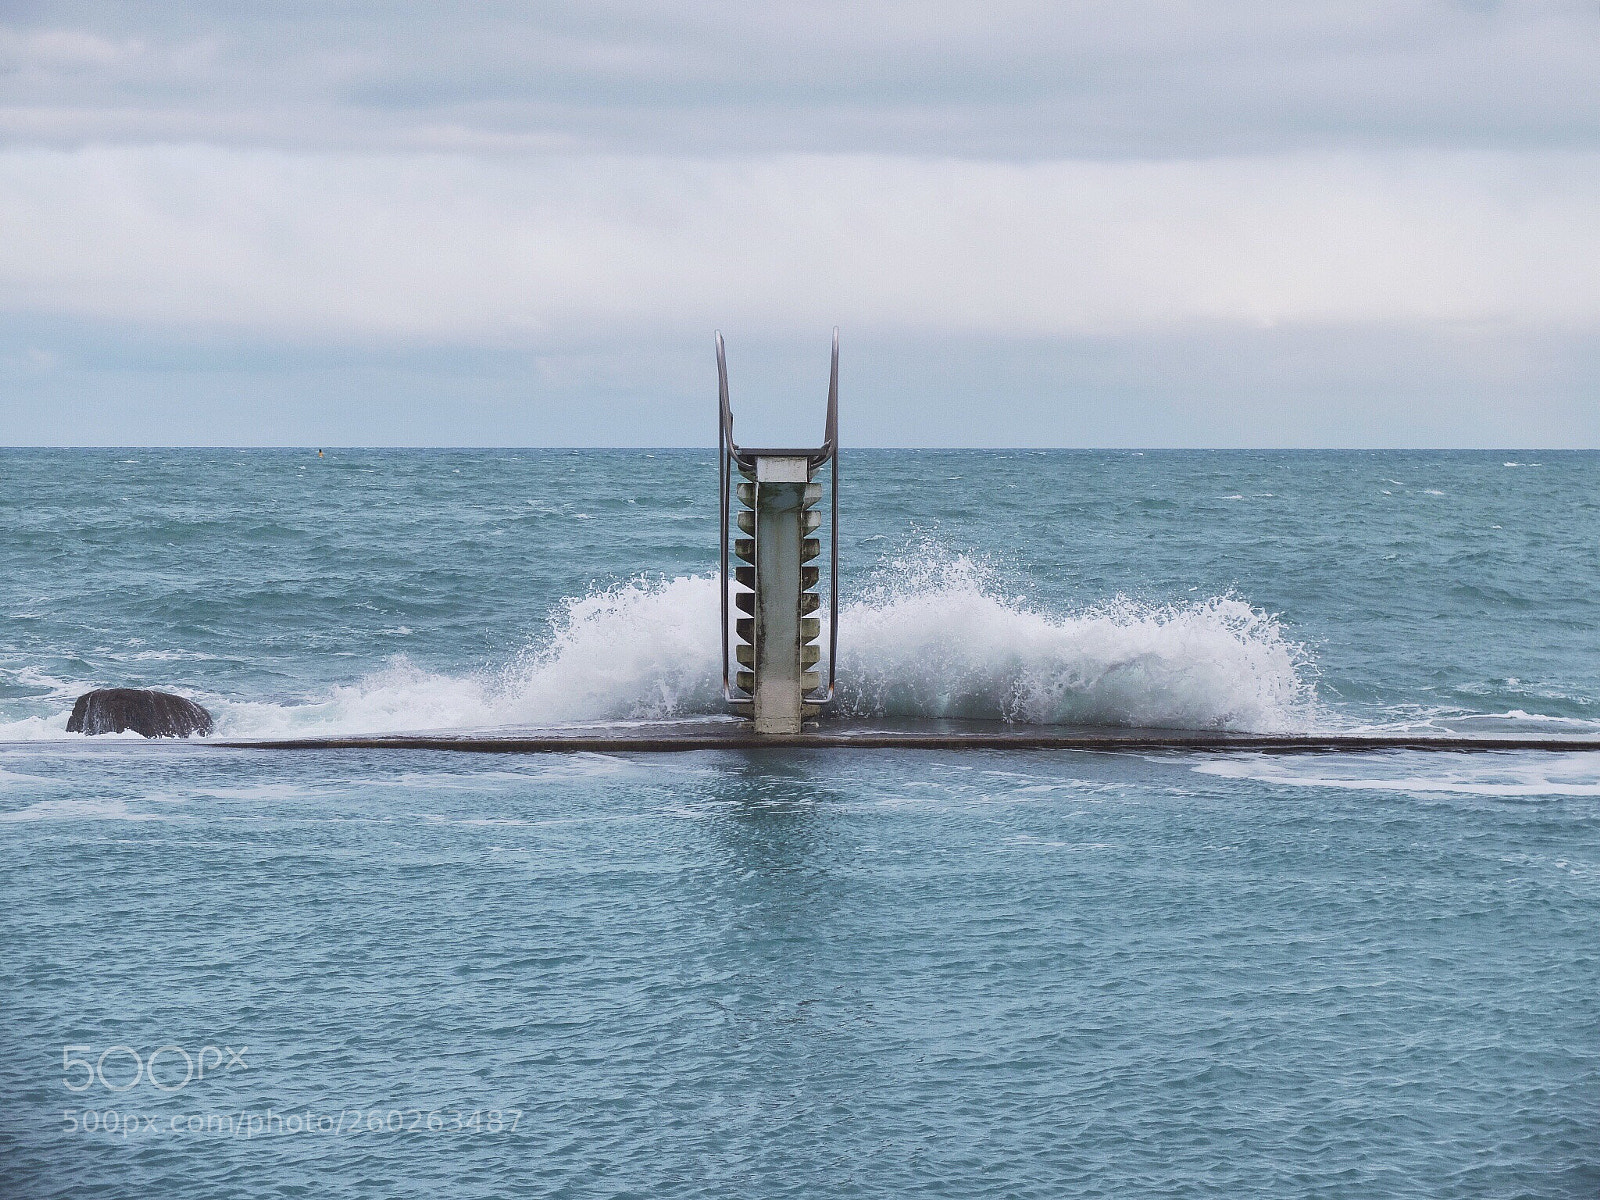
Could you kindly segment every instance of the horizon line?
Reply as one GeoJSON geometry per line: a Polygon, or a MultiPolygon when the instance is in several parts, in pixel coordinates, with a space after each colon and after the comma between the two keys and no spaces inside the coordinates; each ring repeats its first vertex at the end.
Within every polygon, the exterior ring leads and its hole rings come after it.
{"type": "MultiPolygon", "coordinates": [[[[860,452],[1125,453],[1381,453],[1394,452],[1579,454],[1600,452],[1600,446],[1476,445],[1376,445],[1288,446],[1217,445],[1193,446],[1131,445],[1022,445],[875,445],[842,446],[852,452],[860,452]]],[[[293,452],[297,453],[375,451],[573,452],[592,451],[690,453],[715,452],[716,445],[514,445],[423,443],[387,444],[278,443],[266,444],[190,443],[0,443],[0,451],[56,450],[157,451],[201,450],[293,452]]]]}

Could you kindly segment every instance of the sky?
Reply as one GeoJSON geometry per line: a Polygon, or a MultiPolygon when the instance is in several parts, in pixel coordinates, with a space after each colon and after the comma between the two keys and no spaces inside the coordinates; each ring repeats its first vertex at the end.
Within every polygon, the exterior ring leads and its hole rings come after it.
{"type": "Polygon", "coordinates": [[[841,436],[845,445],[1600,447],[1600,3],[1438,0],[810,3],[388,3],[0,0],[0,445],[707,445],[715,442],[714,329],[724,331],[742,441],[819,441],[831,329],[841,328],[841,436]]]}

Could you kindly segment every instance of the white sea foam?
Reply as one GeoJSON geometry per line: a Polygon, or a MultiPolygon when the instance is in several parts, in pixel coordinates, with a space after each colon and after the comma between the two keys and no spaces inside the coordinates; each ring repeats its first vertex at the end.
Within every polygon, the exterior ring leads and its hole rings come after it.
{"type": "Polygon", "coordinates": [[[218,735],[275,737],[313,733],[377,732],[571,723],[615,719],[661,717],[718,711],[720,646],[716,627],[718,602],[715,581],[704,576],[652,581],[638,580],[567,602],[547,641],[522,653],[503,670],[466,675],[426,672],[403,655],[355,684],[333,688],[324,698],[299,705],[221,702],[218,706],[218,735]]]}
{"type": "MultiPolygon", "coordinates": [[[[923,552],[888,565],[865,594],[842,612],[839,675],[844,710],[859,715],[954,717],[1013,721],[1276,731],[1307,727],[1314,712],[1313,692],[1303,677],[1305,657],[1272,617],[1231,596],[1165,607],[1122,599],[1060,615],[1006,596],[994,575],[970,559],[923,552]]],[[[217,714],[217,735],[266,737],[578,723],[721,713],[716,580],[706,575],[634,581],[568,601],[546,638],[497,671],[455,675],[426,671],[404,656],[354,683],[296,705],[197,697],[217,714]]],[[[65,714],[0,725],[0,741],[64,736],[65,714]]]]}
{"type": "Polygon", "coordinates": [[[56,782],[46,777],[10,771],[0,767],[0,794],[9,790],[35,789],[41,786],[53,786],[56,782]]]}
{"type": "Polygon", "coordinates": [[[110,819],[140,821],[159,820],[161,815],[134,810],[126,799],[109,797],[105,798],[69,798],[38,801],[23,808],[0,813],[0,822],[7,823],[53,820],[110,819]]]}
{"type": "Polygon", "coordinates": [[[1559,736],[1600,735],[1600,720],[1538,713],[1518,708],[1496,712],[1472,712],[1455,705],[1431,706],[1409,704],[1390,706],[1383,720],[1345,721],[1340,731],[1352,734],[1405,734],[1483,736],[1498,734],[1513,736],[1548,734],[1559,736]]]}
{"type": "Polygon", "coordinates": [[[840,674],[847,708],[857,713],[1001,719],[1034,724],[1082,724],[1281,731],[1307,727],[1315,713],[1312,691],[1303,676],[1305,653],[1284,635],[1276,619],[1231,596],[1182,605],[1151,605],[1123,598],[1068,614],[1052,614],[1002,594],[992,573],[970,559],[921,556],[893,564],[862,600],[850,605],[841,618],[840,674]]]}
{"type": "Polygon", "coordinates": [[[67,709],[50,716],[33,716],[20,718],[10,721],[0,721],[0,742],[21,742],[60,739],[79,735],[68,735],[65,728],[69,713],[67,709]]]}
{"type": "Polygon", "coordinates": [[[1450,794],[1516,799],[1600,796],[1600,752],[1557,755],[1521,753],[1487,754],[1460,754],[1403,751],[1385,754],[1349,756],[1309,755],[1291,758],[1255,755],[1232,756],[1205,761],[1192,768],[1198,773],[1283,786],[1425,795],[1450,794]]]}

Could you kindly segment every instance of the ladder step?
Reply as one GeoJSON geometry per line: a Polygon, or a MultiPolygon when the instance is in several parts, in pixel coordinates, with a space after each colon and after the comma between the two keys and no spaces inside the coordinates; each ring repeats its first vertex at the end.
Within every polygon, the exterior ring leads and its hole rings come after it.
{"type": "MultiPolygon", "coordinates": [[[[741,566],[735,568],[734,573],[736,582],[743,587],[747,588],[753,592],[755,587],[755,566],[741,566]]],[[[803,573],[807,568],[802,568],[803,573]]]]}
{"type": "MultiPolygon", "coordinates": [[[[801,588],[802,592],[809,591],[817,586],[820,576],[819,567],[801,567],[801,588]]],[[[754,568],[750,568],[753,574],[754,568]]],[[[754,587],[753,582],[750,586],[754,587]]]]}
{"type": "Polygon", "coordinates": [[[740,510],[737,515],[738,528],[745,534],[753,536],[755,532],[755,513],[750,510],[740,510]]]}
{"type": "Polygon", "coordinates": [[[749,645],[737,645],[736,650],[737,663],[742,667],[753,669],[754,661],[754,647],[749,645]]]}
{"type": "Polygon", "coordinates": [[[736,635],[746,643],[754,644],[754,617],[742,617],[736,619],[736,635]]]}
{"type": "Polygon", "coordinates": [[[752,483],[739,483],[736,488],[736,492],[739,502],[747,508],[755,509],[756,505],[756,485],[752,483]]]}
{"type": "Polygon", "coordinates": [[[813,645],[806,645],[801,648],[801,664],[803,668],[808,668],[817,664],[820,659],[820,647],[813,645]]]}
{"type": "Polygon", "coordinates": [[[818,557],[821,551],[820,540],[815,538],[806,538],[802,541],[800,558],[802,562],[807,562],[818,557]]]}
{"type": "Polygon", "coordinates": [[[800,634],[802,643],[810,643],[814,641],[820,636],[821,626],[820,618],[810,617],[802,617],[800,621],[800,634]]]}
{"type": "MultiPolygon", "coordinates": [[[[817,611],[820,606],[820,596],[815,592],[807,592],[801,594],[799,600],[799,610],[802,615],[817,611]]],[[[753,612],[753,593],[751,607],[745,611],[753,612]]]]}
{"type": "Polygon", "coordinates": [[[803,506],[808,508],[821,500],[822,494],[822,485],[813,483],[808,483],[805,489],[803,500],[803,506]]]}
{"type": "MultiPolygon", "coordinates": [[[[821,524],[822,516],[819,511],[812,510],[804,512],[804,533],[809,534],[818,530],[821,524]]],[[[741,518],[746,514],[741,513],[741,518]]],[[[745,532],[752,532],[750,529],[745,532]]]]}
{"type": "MultiPolygon", "coordinates": [[[[743,561],[754,563],[756,555],[755,541],[752,537],[735,539],[734,546],[735,555],[743,561]]],[[[815,538],[810,540],[814,542],[815,538]]]]}
{"type": "Polygon", "coordinates": [[[735,673],[735,686],[748,693],[754,693],[754,675],[752,671],[740,670],[735,673]]]}
{"type": "MultiPolygon", "coordinates": [[[[734,601],[738,609],[744,613],[754,615],[755,595],[750,591],[742,591],[733,593],[734,601]]],[[[804,604],[804,596],[802,596],[802,612],[809,611],[804,604]]],[[[814,602],[812,609],[817,606],[814,602]]],[[[813,594],[813,600],[817,599],[813,594]]]]}

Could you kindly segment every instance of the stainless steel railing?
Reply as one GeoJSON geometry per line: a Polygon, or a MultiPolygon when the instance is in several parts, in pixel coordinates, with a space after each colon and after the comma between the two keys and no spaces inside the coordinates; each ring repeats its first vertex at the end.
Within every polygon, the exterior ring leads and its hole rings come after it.
{"type": "Polygon", "coordinates": [[[830,552],[829,654],[827,686],[805,697],[806,704],[825,704],[833,701],[836,685],[839,597],[839,546],[838,389],[839,329],[833,329],[829,388],[824,441],[820,447],[794,449],[742,448],[734,440],[724,339],[718,330],[715,337],[719,384],[719,572],[722,667],[722,688],[725,701],[736,704],[749,704],[749,697],[737,695],[730,674],[729,633],[729,592],[730,507],[733,469],[752,472],[759,457],[805,457],[810,473],[829,467],[831,496],[829,530],[830,552]]]}

